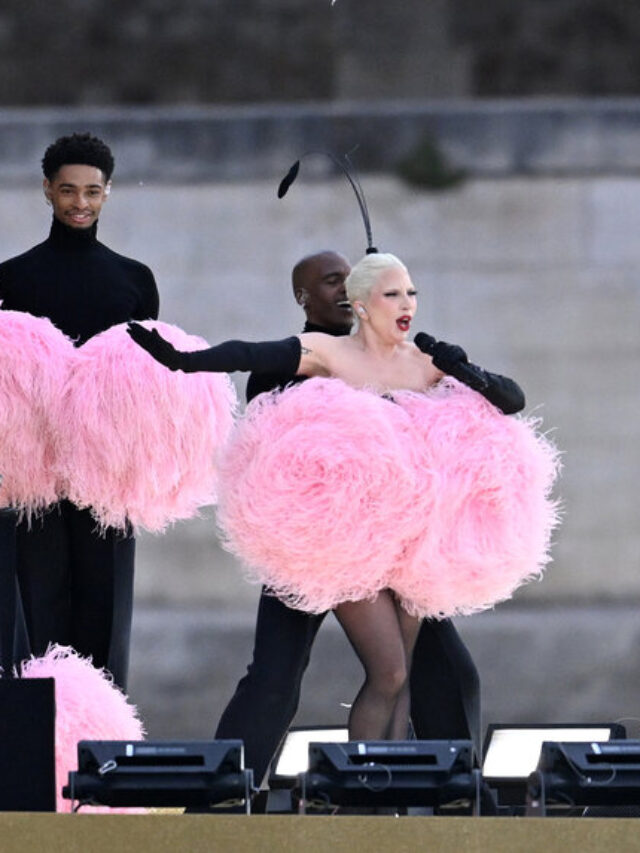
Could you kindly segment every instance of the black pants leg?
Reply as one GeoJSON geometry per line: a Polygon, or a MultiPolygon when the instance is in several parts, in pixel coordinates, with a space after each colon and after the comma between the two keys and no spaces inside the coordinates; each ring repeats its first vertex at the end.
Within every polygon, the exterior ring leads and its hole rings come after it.
{"type": "Polygon", "coordinates": [[[17,554],[18,574],[24,610],[32,651],[37,655],[44,654],[49,642],[70,645],[83,656],[91,656],[96,667],[106,667],[112,674],[116,683],[126,690],[132,610],[135,540],[109,528],[104,535],[97,534],[91,514],[64,501],[43,517],[33,522],[30,530],[26,524],[19,524],[17,531],[17,554]]]}
{"type": "Polygon", "coordinates": [[[30,525],[24,521],[18,524],[16,530],[17,552],[17,572],[25,618],[32,652],[39,657],[44,654],[50,642],[71,645],[70,614],[70,589],[68,537],[63,507],[60,503],[42,517],[32,521],[30,525]]]}
{"type": "Polygon", "coordinates": [[[16,534],[17,513],[3,508],[0,512],[0,591],[1,595],[0,606],[0,660],[4,677],[10,677],[14,666],[29,657],[30,651],[17,579],[16,556],[17,551],[16,534]]]}
{"type": "Polygon", "coordinates": [[[420,739],[472,739],[479,757],[481,753],[480,685],[478,672],[468,650],[450,620],[423,620],[414,651],[410,680],[411,690],[411,717],[416,736],[420,739]]]}
{"type": "Polygon", "coordinates": [[[72,645],[82,655],[91,655],[95,666],[107,668],[120,688],[126,689],[127,683],[133,602],[135,540],[130,533],[125,534],[112,528],[99,535],[95,532],[95,522],[88,511],[81,511],[69,504],[68,513],[72,575],[71,596],[72,645]]]}
{"type": "Polygon", "coordinates": [[[263,592],[260,599],[256,624],[253,660],[221,717],[216,733],[216,738],[240,738],[245,743],[245,766],[253,768],[255,784],[260,785],[269,765],[297,710],[302,679],[308,664],[312,645],[325,614],[313,615],[289,608],[278,599],[263,592]]]}

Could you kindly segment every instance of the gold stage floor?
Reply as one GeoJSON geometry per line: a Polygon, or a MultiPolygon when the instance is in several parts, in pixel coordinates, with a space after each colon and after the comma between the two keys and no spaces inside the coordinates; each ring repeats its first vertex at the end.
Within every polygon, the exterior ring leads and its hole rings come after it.
{"type": "Polygon", "coordinates": [[[317,851],[336,853],[493,853],[625,853],[640,850],[640,823],[638,819],[572,818],[376,817],[343,816],[197,815],[167,814],[132,815],[82,815],[0,812],[0,853],[142,853],[266,853],[313,853],[317,851]]]}

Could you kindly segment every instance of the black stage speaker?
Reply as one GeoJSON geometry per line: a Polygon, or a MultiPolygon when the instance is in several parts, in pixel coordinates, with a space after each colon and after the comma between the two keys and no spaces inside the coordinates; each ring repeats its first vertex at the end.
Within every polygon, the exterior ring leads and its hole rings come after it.
{"type": "Polygon", "coordinates": [[[0,679],[0,811],[56,811],[55,761],[55,703],[54,678],[37,679],[0,679]]]}
{"type": "Polygon", "coordinates": [[[241,740],[220,740],[212,741],[79,741],[78,746],[78,772],[69,772],[69,784],[63,788],[63,796],[80,804],[94,804],[118,807],[160,806],[179,806],[206,807],[228,801],[243,802],[248,812],[253,780],[253,771],[244,769],[244,748],[241,740]]]}
{"type": "Polygon", "coordinates": [[[436,740],[432,741],[358,741],[343,743],[310,743],[309,748],[309,769],[300,776],[299,792],[303,806],[310,803],[352,806],[438,806],[465,801],[474,810],[478,809],[481,779],[480,771],[473,768],[473,742],[464,740],[436,740]]]}
{"type": "Polygon", "coordinates": [[[640,740],[613,740],[606,742],[543,742],[537,769],[529,777],[527,797],[527,813],[532,816],[548,814],[549,809],[565,809],[578,806],[627,806],[640,804],[640,740]]]}

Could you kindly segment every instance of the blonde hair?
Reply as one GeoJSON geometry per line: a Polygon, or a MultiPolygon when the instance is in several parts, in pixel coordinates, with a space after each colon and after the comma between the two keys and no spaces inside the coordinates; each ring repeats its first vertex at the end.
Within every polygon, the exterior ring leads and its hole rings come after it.
{"type": "Polygon", "coordinates": [[[372,253],[365,256],[355,264],[345,281],[345,286],[348,299],[352,304],[356,301],[366,302],[373,287],[381,274],[388,269],[395,268],[400,268],[407,271],[406,266],[394,255],[390,253],[372,253]]]}

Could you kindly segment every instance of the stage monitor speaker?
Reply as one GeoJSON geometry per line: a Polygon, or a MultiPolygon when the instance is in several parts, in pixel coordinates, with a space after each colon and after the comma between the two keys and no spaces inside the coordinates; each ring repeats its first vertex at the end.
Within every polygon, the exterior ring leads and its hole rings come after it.
{"type": "Polygon", "coordinates": [[[312,803],[354,806],[441,806],[446,804],[466,802],[471,809],[478,810],[481,778],[480,772],[473,767],[473,743],[469,740],[447,740],[415,741],[358,741],[343,743],[311,743],[309,747],[309,769],[300,776],[299,791],[304,807],[312,803]]]}
{"type": "Polygon", "coordinates": [[[243,802],[248,812],[253,781],[252,770],[244,770],[244,746],[241,740],[218,740],[214,741],[84,741],[78,742],[78,770],[70,772],[68,785],[63,788],[63,796],[81,805],[95,804],[115,807],[178,806],[207,807],[225,802],[243,802]]]}
{"type": "Polygon", "coordinates": [[[54,679],[7,679],[0,679],[0,811],[56,811],[55,757],[55,698],[54,679]]]}
{"type": "Polygon", "coordinates": [[[612,740],[607,742],[543,742],[537,769],[529,776],[527,796],[527,813],[531,815],[545,815],[549,809],[565,809],[577,806],[640,805],[640,740],[612,740]]]}

